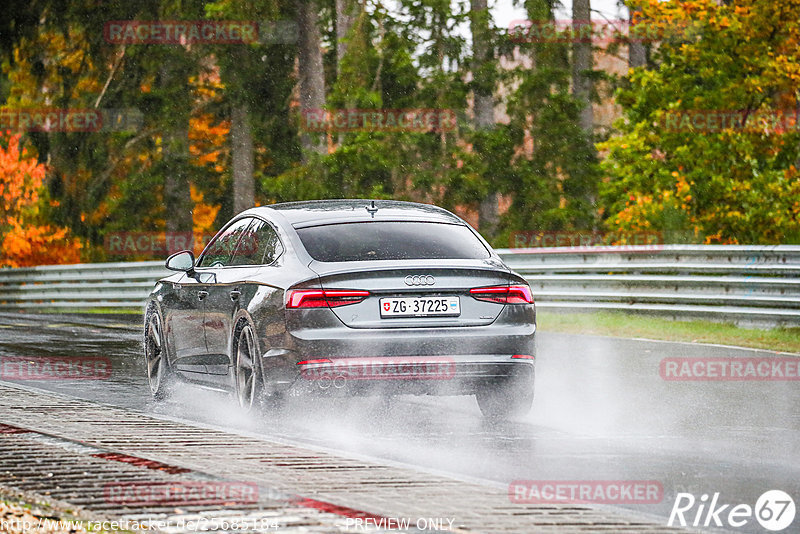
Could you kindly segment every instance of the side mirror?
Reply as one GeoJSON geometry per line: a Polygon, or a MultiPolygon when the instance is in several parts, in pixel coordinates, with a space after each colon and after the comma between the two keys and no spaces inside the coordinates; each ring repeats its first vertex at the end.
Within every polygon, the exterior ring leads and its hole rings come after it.
{"type": "Polygon", "coordinates": [[[173,254],[167,258],[165,265],[168,270],[179,271],[185,272],[190,275],[194,272],[195,259],[194,255],[191,251],[185,250],[173,254]]]}

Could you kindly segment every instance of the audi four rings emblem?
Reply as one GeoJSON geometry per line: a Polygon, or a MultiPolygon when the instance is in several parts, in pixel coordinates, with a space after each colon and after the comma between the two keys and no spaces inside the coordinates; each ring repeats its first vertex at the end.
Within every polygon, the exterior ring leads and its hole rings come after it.
{"type": "Polygon", "coordinates": [[[406,276],[404,280],[406,285],[413,286],[417,286],[434,285],[435,281],[434,277],[430,275],[410,275],[406,276]]]}

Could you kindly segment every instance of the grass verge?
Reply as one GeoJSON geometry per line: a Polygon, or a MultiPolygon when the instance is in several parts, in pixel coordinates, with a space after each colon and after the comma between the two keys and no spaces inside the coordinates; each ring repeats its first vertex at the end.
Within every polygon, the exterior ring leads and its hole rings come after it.
{"type": "Polygon", "coordinates": [[[144,309],[144,304],[141,309],[129,308],[64,308],[45,310],[43,310],[39,313],[77,314],[93,314],[106,315],[110,314],[115,315],[143,315],[144,309]]]}
{"type": "Polygon", "coordinates": [[[537,310],[538,327],[542,331],[634,338],[646,338],[660,340],[699,343],[712,343],[795,353],[800,353],[800,328],[748,329],[730,324],[699,320],[675,321],[662,318],[632,315],[619,312],[565,313],[537,310]]]}

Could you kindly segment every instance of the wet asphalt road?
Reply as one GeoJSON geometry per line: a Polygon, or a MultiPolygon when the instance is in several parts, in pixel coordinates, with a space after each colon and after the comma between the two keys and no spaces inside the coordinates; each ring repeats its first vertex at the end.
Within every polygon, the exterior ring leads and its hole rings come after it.
{"type": "MultiPolygon", "coordinates": [[[[293,402],[279,417],[258,420],[238,413],[226,394],[182,385],[170,401],[158,405],[149,398],[142,361],[139,331],[131,328],[136,318],[94,316],[0,314],[0,357],[106,356],[112,359],[112,374],[108,380],[25,380],[26,385],[111,405],[218,426],[233,432],[247,432],[354,455],[366,456],[507,487],[512,480],[656,480],[664,486],[663,502],[652,505],[625,505],[634,510],[657,515],[665,525],[678,492],[689,492],[698,497],[719,492],[719,503],[754,505],[761,494],[775,488],[789,493],[800,507],[800,381],[676,382],[661,379],[658,362],[667,357],[772,357],[774,353],[746,349],[538,332],[537,387],[532,413],[523,420],[494,424],[483,421],[473,398],[397,398],[387,405],[374,400],[293,402]]],[[[734,532],[767,532],[752,517],[744,527],[727,529],[734,532]]],[[[800,516],[783,532],[800,532],[800,516]]],[[[696,507],[685,516],[693,521],[696,507]]]]}

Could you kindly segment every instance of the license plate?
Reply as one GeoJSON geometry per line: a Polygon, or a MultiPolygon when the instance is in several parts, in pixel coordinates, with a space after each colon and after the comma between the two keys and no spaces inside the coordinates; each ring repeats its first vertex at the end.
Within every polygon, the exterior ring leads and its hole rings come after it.
{"type": "Polygon", "coordinates": [[[381,317],[418,317],[441,316],[456,316],[460,315],[460,304],[459,297],[397,297],[395,298],[384,298],[380,299],[380,311],[381,317]]]}

